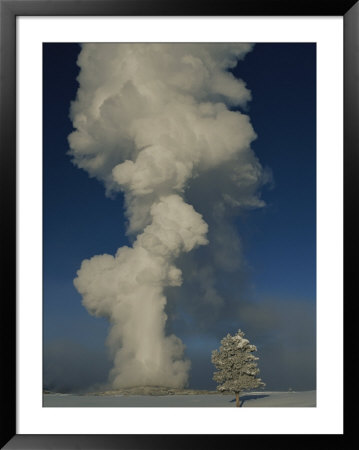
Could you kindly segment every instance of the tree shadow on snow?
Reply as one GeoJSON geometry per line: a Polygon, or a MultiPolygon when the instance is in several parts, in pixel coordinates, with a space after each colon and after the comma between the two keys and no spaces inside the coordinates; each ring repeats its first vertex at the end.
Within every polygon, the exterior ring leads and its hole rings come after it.
{"type": "MultiPolygon", "coordinates": [[[[244,403],[245,402],[249,400],[253,400],[262,398],[270,396],[266,394],[250,394],[246,395],[240,396],[240,406],[242,407],[244,403]]],[[[236,400],[235,398],[229,401],[232,402],[230,403],[234,403],[236,400]]]]}

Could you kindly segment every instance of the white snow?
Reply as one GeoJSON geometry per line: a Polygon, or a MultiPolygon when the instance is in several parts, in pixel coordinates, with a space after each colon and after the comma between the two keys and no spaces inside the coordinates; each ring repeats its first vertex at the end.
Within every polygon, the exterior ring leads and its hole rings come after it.
{"type": "MultiPolygon", "coordinates": [[[[108,395],[104,396],[88,395],[81,395],[45,394],[43,397],[43,406],[46,407],[235,407],[235,396],[230,394],[169,395],[162,396],[142,395],[108,395]]],[[[285,392],[265,391],[253,392],[242,393],[240,399],[242,407],[316,407],[316,391],[285,392]]]]}

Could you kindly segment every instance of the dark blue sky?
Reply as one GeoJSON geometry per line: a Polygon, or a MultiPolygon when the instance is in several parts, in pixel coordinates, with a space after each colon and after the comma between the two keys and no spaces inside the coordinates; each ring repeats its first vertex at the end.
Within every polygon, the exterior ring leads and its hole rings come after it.
{"type": "Polygon", "coordinates": [[[243,242],[248,244],[247,257],[254,270],[253,281],[260,294],[269,294],[291,296],[304,299],[313,300],[315,295],[316,195],[316,97],[315,46],[311,44],[257,44],[253,52],[247,55],[244,61],[238,64],[238,72],[252,91],[253,99],[249,107],[249,114],[259,138],[251,145],[262,164],[273,171],[273,189],[263,191],[263,197],[267,204],[266,208],[250,212],[248,231],[249,235],[243,242]]]}
{"type": "MultiPolygon", "coordinates": [[[[241,238],[247,266],[248,301],[257,306],[256,313],[243,314],[243,329],[259,350],[261,374],[269,389],[311,389],[315,387],[316,193],[316,44],[257,44],[232,72],[245,81],[253,96],[247,111],[258,137],[251,146],[262,165],[271,170],[273,181],[261,191],[267,207],[249,211],[234,220],[241,238]]],[[[45,44],[43,56],[43,121],[44,253],[44,382],[48,387],[61,390],[78,390],[105,380],[111,366],[104,343],[107,335],[106,320],[92,317],[81,304],[81,298],[73,286],[73,280],[83,259],[104,253],[114,254],[118,248],[126,243],[122,196],[107,198],[102,184],[74,166],[67,154],[68,148],[67,137],[73,129],[69,114],[70,101],[76,97],[78,68],[75,62],[81,46],[75,44],[45,44]]],[[[213,387],[210,351],[219,346],[218,329],[194,340],[174,324],[178,336],[185,342],[193,367],[190,382],[193,387],[213,387]]],[[[228,316],[228,332],[236,331],[238,327],[228,316]]]]}

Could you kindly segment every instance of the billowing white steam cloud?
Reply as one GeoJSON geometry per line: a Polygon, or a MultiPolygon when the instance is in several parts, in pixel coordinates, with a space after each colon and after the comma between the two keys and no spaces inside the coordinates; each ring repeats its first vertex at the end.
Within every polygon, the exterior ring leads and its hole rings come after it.
{"type": "Polygon", "coordinates": [[[91,314],[108,318],[112,327],[107,341],[113,354],[114,364],[110,377],[113,386],[154,385],[180,387],[186,385],[190,363],[183,359],[183,345],[178,337],[165,335],[165,287],[182,285],[181,272],[174,264],[178,256],[208,242],[206,235],[209,228],[201,216],[184,200],[186,188],[190,181],[214,170],[226,173],[227,182],[242,189],[236,199],[224,185],[223,204],[260,206],[261,202],[254,194],[263,171],[249,146],[255,135],[247,115],[229,110],[227,106],[244,106],[251,96],[243,83],[227,71],[253,47],[249,44],[84,44],[78,62],[80,68],[78,96],[71,109],[71,116],[75,130],[69,137],[70,152],[76,165],[104,183],[108,194],[121,190],[125,194],[128,231],[134,238],[133,247],[121,247],[115,255],[99,255],[83,262],[74,282],[77,289],[83,297],[83,304],[91,314]]]}

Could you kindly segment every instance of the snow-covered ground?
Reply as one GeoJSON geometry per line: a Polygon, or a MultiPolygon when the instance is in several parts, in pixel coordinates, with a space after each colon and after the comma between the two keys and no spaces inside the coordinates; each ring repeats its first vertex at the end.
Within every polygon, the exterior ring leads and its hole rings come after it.
{"type": "MultiPolygon", "coordinates": [[[[226,394],[173,395],[156,396],[148,395],[107,395],[103,396],[93,395],[51,394],[45,394],[43,397],[43,406],[46,407],[235,407],[235,399],[234,395],[226,394]]],[[[241,394],[241,406],[246,407],[316,407],[316,391],[286,392],[275,392],[263,391],[261,392],[250,392],[241,394]]]]}

